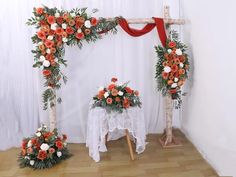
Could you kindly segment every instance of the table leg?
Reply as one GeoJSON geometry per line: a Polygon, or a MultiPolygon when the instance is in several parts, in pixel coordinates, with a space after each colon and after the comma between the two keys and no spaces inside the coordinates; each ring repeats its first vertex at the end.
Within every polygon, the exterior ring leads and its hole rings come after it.
{"type": "Polygon", "coordinates": [[[134,156],[131,142],[129,135],[129,132],[126,128],[125,133],[126,131],[126,136],[129,149],[131,160],[134,160],[134,156]]]}

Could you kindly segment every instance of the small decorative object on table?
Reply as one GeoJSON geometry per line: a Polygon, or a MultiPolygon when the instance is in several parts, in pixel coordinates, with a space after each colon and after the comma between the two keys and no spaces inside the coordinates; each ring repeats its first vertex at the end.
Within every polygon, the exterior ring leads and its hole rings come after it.
{"type": "Polygon", "coordinates": [[[126,109],[130,107],[137,107],[135,106],[141,107],[141,103],[139,97],[139,93],[136,89],[135,91],[133,90],[129,87],[127,87],[128,83],[129,82],[123,83],[125,84],[119,85],[117,83],[117,78],[112,78],[111,80],[111,84],[107,87],[100,87],[99,90],[98,94],[94,97],[93,98],[94,101],[93,108],[98,107],[104,108],[107,112],[116,111],[122,113],[124,109],[126,109]]]}
{"type": "Polygon", "coordinates": [[[145,149],[146,144],[145,140],[146,138],[145,121],[143,113],[139,96],[139,92],[133,90],[127,86],[127,83],[121,85],[117,84],[117,78],[112,78],[112,83],[105,87],[100,87],[97,95],[93,99],[94,102],[92,106],[93,109],[90,109],[88,117],[86,145],[89,149],[89,154],[97,163],[100,159],[99,152],[106,152],[107,150],[106,146],[107,136],[114,140],[119,138],[123,136],[126,136],[129,148],[131,159],[134,160],[134,156],[131,142],[129,136],[131,136],[135,142],[136,146],[136,153],[142,153],[145,149]]]}
{"type": "Polygon", "coordinates": [[[163,96],[166,96],[166,129],[163,136],[160,140],[162,147],[166,147],[178,146],[182,144],[172,135],[172,116],[173,100],[177,100],[177,105],[176,103],[175,108],[180,108],[182,101],[181,96],[186,94],[182,94],[181,88],[188,76],[189,65],[188,56],[185,52],[186,52],[187,46],[178,40],[178,36],[175,31],[171,31],[170,36],[167,40],[165,48],[161,46],[156,47],[156,51],[159,59],[156,66],[156,76],[158,84],[158,90],[162,92],[163,96]]]}
{"type": "Polygon", "coordinates": [[[36,169],[41,169],[50,168],[56,164],[70,157],[71,155],[68,150],[66,141],[67,137],[64,133],[61,138],[58,134],[57,129],[55,129],[52,132],[48,131],[46,126],[42,125],[32,137],[23,139],[21,152],[18,159],[20,167],[30,167],[36,169]]]}

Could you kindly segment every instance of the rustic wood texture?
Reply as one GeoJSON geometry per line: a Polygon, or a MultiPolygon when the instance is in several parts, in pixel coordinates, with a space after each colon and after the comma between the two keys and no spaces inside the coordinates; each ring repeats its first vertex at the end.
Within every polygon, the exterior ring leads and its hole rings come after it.
{"type": "Polygon", "coordinates": [[[135,154],[135,161],[130,160],[130,155],[127,146],[126,138],[125,137],[116,141],[111,141],[107,142],[108,152],[101,153],[101,160],[99,163],[95,163],[88,155],[88,150],[85,146],[85,144],[69,144],[69,149],[74,155],[69,159],[57,165],[50,169],[42,170],[33,170],[28,168],[20,169],[17,163],[17,155],[20,149],[16,147],[6,151],[0,151],[0,177],[216,177],[218,176],[209,164],[205,161],[194,147],[184,136],[180,131],[174,132],[181,140],[184,146],[170,149],[163,149],[157,139],[162,135],[148,135],[148,142],[145,152],[139,155],[135,154]]]}

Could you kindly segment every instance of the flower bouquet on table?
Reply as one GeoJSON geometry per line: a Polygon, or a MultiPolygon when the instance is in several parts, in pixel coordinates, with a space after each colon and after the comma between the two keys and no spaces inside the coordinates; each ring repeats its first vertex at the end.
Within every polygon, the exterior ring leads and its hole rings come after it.
{"type": "Polygon", "coordinates": [[[116,111],[121,113],[124,112],[122,111],[131,107],[140,107],[141,109],[141,102],[139,96],[139,92],[136,90],[134,90],[127,86],[128,82],[125,83],[121,85],[117,84],[117,78],[112,78],[110,84],[106,87],[100,87],[97,95],[93,97],[94,104],[93,102],[92,108],[99,107],[104,108],[107,112],[116,111]]]}
{"type": "Polygon", "coordinates": [[[170,35],[172,36],[168,39],[167,38],[166,47],[162,47],[162,46],[155,47],[159,60],[157,63],[156,68],[156,76],[158,84],[158,90],[162,91],[163,96],[170,95],[173,100],[177,100],[178,102],[177,106],[176,104],[176,108],[180,107],[182,102],[181,97],[182,93],[181,92],[181,88],[188,76],[189,65],[188,56],[185,52],[186,52],[187,46],[179,41],[177,33],[175,31],[171,31],[170,35]]]}
{"type": "Polygon", "coordinates": [[[66,159],[70,157],[71,155],[68,150],[66,141],[67,137],[64,133],[61,137],[58,134],[57,129],[55,129],[52,132],[48,131],[46,126],[42,125],[32,137],[23,139],[22,144],[21,152],[18,159],[20,167],[30,167],[36,169],[41,169],[50,168],[61,161],[66,159]]]}

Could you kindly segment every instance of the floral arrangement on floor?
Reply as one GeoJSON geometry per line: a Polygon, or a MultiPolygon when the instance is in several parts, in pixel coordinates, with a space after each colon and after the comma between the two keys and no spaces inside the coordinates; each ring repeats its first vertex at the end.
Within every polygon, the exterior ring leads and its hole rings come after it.
{"type": "MultiPolygon", "coordinates": [[[[55,92],[52,90],[61,88],[61,80],[63,80],[66,84],[67,78],[61,71],[61,65],[66,66],[66,61],[63,57],[65,52],[64,44],[72,46],[73,45],[78,45],[81,49],[83,41],[90,42],[94,42],[101,38],[101,33],[106,33],[109,31],[115,34],[116,30],[117,20],[112,21],[108,21],[104,18],[97,19],[91,16],[86,12],[86,8],[79,9],[77,8],[70,11],[60,10],[56,8],[49,8],[45,6],[44,7],[34,8],[33,13],[34,16],[29,19],[28,20],[27,24],[35,26],[37,30],[36,34],[32,36],[32,41],[35,45],[35,49],[31,51],[34,55],[34,63],[33,67],[37,67],[42,69],[42,73],[46,81],[44,85],[48,88],[44,91],[43,96],[44,109],[48,109],[48,103],[52,107],[56,103],[52,100],[56,99],[56,97],[55,92]]],[[[57,99],[60,104],[61,98],[57,99]]],[[[97,11],[98,10],[94,10],[93,13],[97,11]]]]}
{"type": "Polygon", "coordinates": [[[158,90],[162,92],[163,96],[170,95],[173,100],[177,100],[178,104],[174,107],[179,108],[180,108],[182,102],[181,95],[185,95],[181,93],[181,88],[183,85],[188,76],[189,66],[188,55],[184,52],[186,52],[187,46],[178,40],[178,35],[175,31],[171,31],[170,36],[167,40],[165,48],[161,46],[155,47],[156,51],[157,54],[159,59],[156,66],[156,76],[158,84],[158,90]]]}
{"type": "Polygon", "coordinates": [[[137,106],[141,108],[141,102],[139,96],[139,92],[136,90],[134,90],[127,86],[128,82],[125,83],[121,85],[117,84],[118,79],[116,78],[112,78],[110,84],[106,87],[100,87],[97,95],[93,97],[94,104],[93,102],[92,108],[99,107],[106,109],[107,112],[116,111],[121,113],[124,112],[122,111],[131,107],[135,107],[137,106]]]}
{"type": "Polygon", "coordinates": [[[18,159],[20,167],[30,167],[36,169],[41,169],[50,168],[56,164],[70,157],[71,155],[68,150],[67,148],[67,144],[66,142],[67,136],[63,134],[62,137],[58,135],[57,129],[51,132],[48,131],[46,126],[42,125],[32,137],[23,139],[22,143],[21,152],[18,159]]]}

